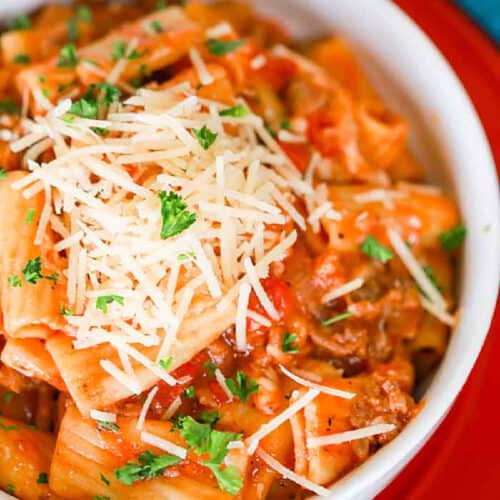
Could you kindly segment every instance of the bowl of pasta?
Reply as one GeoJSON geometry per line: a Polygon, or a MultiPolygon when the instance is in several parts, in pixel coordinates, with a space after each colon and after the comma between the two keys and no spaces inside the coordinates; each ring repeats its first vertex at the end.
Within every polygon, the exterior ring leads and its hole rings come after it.
{"type": "Polygon", "coordinates": [[[500,260],[498,186],[493,161],[478,117],[452,70],[424,34],[391,3],[380,0],[291,0],[246,2],[148,1],[126,3],[80,2],[74,4],[2,2],[0,46],[0,303],[0,489],[19,499],[277,499],[316,496],[346,499],[372,498],[396,475],[439,425],[465,382],[487,333],[497,295],[500,260]]]}

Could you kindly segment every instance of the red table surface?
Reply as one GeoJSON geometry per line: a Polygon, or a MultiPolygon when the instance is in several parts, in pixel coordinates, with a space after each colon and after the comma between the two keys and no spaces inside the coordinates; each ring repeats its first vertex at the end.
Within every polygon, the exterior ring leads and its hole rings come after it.
{"type": "MultiPolygon", "coordinates": [[[[471,375],[448,416],[424,448],[410,463],[391,485],[376,500],[426,500],[461,499],[500,500],[500,300],[486,343],[471,375]]],[[[395,0],[431,38],[452,65],[472,98],[489,138],[498,168],[500,164],[500,120],[498,116],[500,109],[500,54],[491,41],[458,9],[447,0],[395,0]]]]}

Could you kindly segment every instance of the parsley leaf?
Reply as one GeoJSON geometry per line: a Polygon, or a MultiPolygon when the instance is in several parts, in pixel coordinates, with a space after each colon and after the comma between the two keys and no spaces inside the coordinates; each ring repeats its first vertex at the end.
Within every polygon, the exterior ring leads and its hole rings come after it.
{"type": "Polygon", "coordinates": [[[117,40],[113,43],[112,50],[112,60],[116,62],[120,59],[125,58],[131,60],[137,59],[143,56],[145,52],[139,53],[135,48],[127,54],[127,47],[126,43],[122,40],[117,40]]]}
{"type": "Polygon", "coordinates": [[[184,261],[189,260],[195,257],[195,256],[194,252],[189,252],[185,253],[182,253],[177,255],[177,260],[180,261],[184,261]]]}
{"type": "Polygon", "coordinates": [[[90,23],[92,20],[92,11],[90,7],[86,5],[81,5],[77,7],[76,17],[81,21],[86,23],[90,23]]]}
{"type": "Polygon", "coordinates": [[[15,275],[12,275],[8,277],[8,282],[9,286],[16,288],[22,286],[22,280],[15,275]]]}
{"type": "Polygon", "coordinates": [[[97,118],[97,114],[98,110],[96,101],[82,97],[82,98],[72,103],[68,113],[84,118],[93,119],[97,118]]]}
{"type": "Polygon", "coordinates": [[[299,348],[297,344],[295,344],[295,343],[297,339],[297,334],[286,332],[282,340],[282,351],[283,353],[287,353],[294,354],[299,352],[299,348]]]}
{"type": "Polygon", "coordinates": [[[203,366],[208,373],[209,375],[214,376],[216,371],[217,367],[212,361],[205,361],[207,362],[203,363],[203,366]]]}
{"type": "Polygon", "coordinates": [[[188,387],[183,391],[182,396],[188,399],[193,399],[195,396],[195,389],[193,385],[192,385],[188,387]]]}
{"type": "Polygon", "coordinates": [[[78,58],[77,54],[76,47],[73,43],[69,43],[63,47],[60,51],[59,58],[57,66],[61,68],[67,68],[71,69],[76,67],[78,63],[78,58]]]}
{"type": "Polygon", "coordinates": [[[41,273],[41,257],[37,257],[29,260],[22,271],[25,281],[31,284],[36,284],[39,280],[43,279],[43,275],[41,273]]]}
{"type": "Polygon", "coordinates": [[[236,50],[247,43],[245,40],[238,40],[226,41],[215,39],[209,39],[206,43],[210,53],[217,56],[224,56],[236,50]]]}
{"type": "Polygon", "coordinates": [[[106,496],[95,496],[94,495],[93,500],[111,500],[110,497],[106,496]]]}
{"type": "Polygon", "coordinates": [[[63,316],[72,316],[74,313],[72,309],[68,308],[66,308],[62,303],[59,308],[60,311],[63,316]]]}
{"type": "Polygon", "coordinates": [[[155,21],[150,22],[149,26],[153,32],[158,34],[163,32],[163,28],[161,24],[158,20],[153,20],[155,21]]]}
{"type": "Polygon", "coordinates": [[[393,252],[387,247],[381,244],[375,237],[370,235],[365,239],[360,248],[363,253],[373,258],[373,259],[381,261],[382,263],[386,263],[393,258],[393,252]]]}
{"type": "Polygon", "coordinates": [[[206,423],[211,425],[215,425],[218,421],[220,419],[220,415],[218,411],[216,410],[212,410],[214,411],[201,411],[198,417],[201,422],[206,423]]]}
{"type": "Polygon", "coordinates": [[[291,124],[290,120],[287,119],[280,122],[280,128],[286,130],[291,130],[291,124]]]}
{"type": "Polygon", "coordinates": [[[19,53],[13,58],[12,62],[15,64],[27,65],[31,63],[31,59],[27,54],[23,53],[19,53]]]}
{"type": "Polygon", "coordinates": [[[442,248],[447,251],[452,251],[461,246],[464,241],[466,237],[467,232],[466,225],[460,224],[449,230],[440,234],[439,238],[442,248]]]}
{"type": "Polygon", "coordinates": [[[119,432],[120,428],[119,427],[116,423],[105,421],[100,420],[96,420],[98,427],[99,430],[102,430],[114,432],[119,432]]]}
{"type": "Polygon", "coordinates": [[[169,355],[165,358],[160,360],[159,363],[160,367],[164,369],[165,370],[169,370],[169,369],[171,366],[173,361],[173,357],[169,355]]]}
{"type": "Polygon", "coordinates": [[[15,489],[13,485],[12,484],[8,484],[5,489],[6,492],[11,495],[14,495],[15,491],[15,489]]]}
{"type": "Polygon", "coordinates": [[[112,104],[114,102],[118,101],[121,96],[121,91],[115,86],[106,82],[102,82],[97,84],[97,88],[103,92],[102,99],[102,103],[106,105],[112,104]]]}
{"type": "Polygon", "coordinates": [[[215,464],[210,462],[205,461],[201,462],[212,471],[216,478],[219,486],[222,490],[234,496],[240,491],[243,485],[243,481],[239,474],[239,470],[235,466],[226,467],[222,469],[219,464],[215,464]]]}
{"type": "Polygon", "coordinates": [[[175,456],[166,454],[160,455],[156,455],[150,451],[146,451],[138,457],[138,463],[130,462],[114,471],[116,479],[129,486],[133,484],[135,481],[147,479],[153,479],[161,476],[167,467],[175,465],[181,461],[181,458],[175,456]]]}
{"type": "Polygon", "coordinates": [[[3,403],[10,404],[13,399],[15,395],[15,393],[11,391],[7,391],[2,395],[2,399],[1,397],[3,403]]]}
{"type": "Polygon", "coordinates": [[[109,312],[108,311],[108,307],[107,306],[112,303],[115,302],[123,306],[124,304],[124,299],[122,296],[116,295],[104,295],[106,296],[101,296],[97,298],[96,303],[96,309],[100,310],[105,313],[109,312]]]}
{"type": "Polygon", "coordinates": [[[186,416],[178,419],[178,423],[181,434],[186,441],[191,447],[195,448],[197,453],[201,454],[206,452],[206,446],[212,429],[210,424],[204,423],[200,423],[190,416],[186,416]]]}
{"type": "Polygon", "coordinates": [[[15,425],[6,425],[1,419],[0,421],[0,429],[1,429],[6,432],[19,430],[20,428],[19,426],[15,425]]]}
{"type": "Polygon", "coordinates": [[[216,139],[218,135],[217,133],[211,131],[208,127],[204,125],[201,129],[197,129],[193,128],[192,131],[197,138],[200,144],[204,150],[208,150],[212,146],[216,139]]]}
{"type": "Polygon", "coordinates": [[[100,474],[100,480],[109,487],[110,483],[109,479],[105,478],[107,477],[105,476],[101,473],[100,474]]]}
{"type": "Polygon", "coordinates": [[[38,476],[37,480],[37,484],[48,484],[48,473],[45,472],[41,472],[38,476]]]}
{"type": "Polygon", "coordinates": [[[232,394],[240,398],[241,401],[245,403],[247,402],[249,396],[253,393],[258,391],[259,386],[255,380],[249,379],[245,373],[241,371],[237,371],[236,375],[234,380],[230,378],[226,382],[229,389],[232,394]]]}
{"type": "Polygon", "coordinates": [[[353,312],[347,312],[340,314],[329,319],[322,321],[321,324],[323,326],[329,326],[336,323],[353,316],[353,312]]]}
{"type": "Polygon", "coordinates": [[[240,118],[250,115],[250,111],[244,106],[240,104],[236,105],[236,106],[223,110],[219,111],[219,116],[223,117],[227,117],[227,116],[231,117],[240,118]]]}
{"type": "Polygon", "coordinates": [[[20,15],[12,20],[8,27],[9,30],[14,31],[22,30],[26,30],[31,28],[31,22],[28,16],[24,15],[20,15]]]}
{"type": "Polygon", "coordinates": [[[159,196],[161,203],[162,226],[160,235],[163,240],[174,236],[182,232],[196,222],[196,214],[188,211],[187,209],[187,205],[183,199],[172,190],[168,194],[164,191],[160,191],[159,196]]]}
{"type": "Polygon", "coordinates": [[[28,224],[32,223],[36,214],[36,210],[34,208],[30,208],[27,213],[25,220],[26,224],[28,224]]]}
{"type": "Polygon", "coordinates": [[[0,113],[4,113],[18,115],[20,114],[21,108],[19,104],[10,99],[5,99],[1,101],[0,102],[0,113]]]}
{"type": "Polygon", "coordinates": [[[2,180],[6,178],[8,174],[8,173],[6,169],[2,167],[0,167],[0,180],[2,180]]]}

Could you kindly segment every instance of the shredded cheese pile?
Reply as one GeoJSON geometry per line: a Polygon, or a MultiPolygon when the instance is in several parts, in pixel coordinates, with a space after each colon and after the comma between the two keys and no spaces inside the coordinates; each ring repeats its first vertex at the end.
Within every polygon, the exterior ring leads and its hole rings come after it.
{"type": "Polygon", "coordinates": [[[219,114],[229,106],[197,97],[187,83],[164,90],[141,90],[122,104],[113,102],[105,119],[67,118],[72,101],[62,101],[45,116],[25,121],[30,133],[11,145],[14,151],[24,150],[31,173],[14,185],[29,197],[43,190],[47,197],[39,225],[36,244],[40,244],[43,235],[49,228],[60,237],[54,248],[68,257],[64,276],[67,281],[67,302],[74,315],[67,316],[68,331],[74,338],[74,347],[79,349],[110,342],[119,352],[124,372],[103,360],[102,367],[134,392],[140,390],[128,360],[130,356],[170,384],[177,382],[153,361],[145,359],[132,345],[159,346],[158,360],[167,356],[185,316],[201,315],[209,307],[222,309],[237,302],[238,349],[245,350],[249,292],[251,287],[271,317],[277,313],[259,280],[267,276],[270,263],[284,258],[296,239],[292,220],[301,217],[293,207],[293,191],[312,193],[311,185],[304,181],[265,129],[261,119],[245,109],[244,117],[219,114]],[[164,197],[173,192],[185,205],[185,211],[196,219],[172,237],[162,238],[162,193],[164,197]],[[206,150],[196,135],[204,126],[218,136],[206,150]],[[53,149],[55,159],[46,163],[36,162],[43,151],[53,149]],[[110,132],[105,135],[94,132],[103,129],[110,132]]]}

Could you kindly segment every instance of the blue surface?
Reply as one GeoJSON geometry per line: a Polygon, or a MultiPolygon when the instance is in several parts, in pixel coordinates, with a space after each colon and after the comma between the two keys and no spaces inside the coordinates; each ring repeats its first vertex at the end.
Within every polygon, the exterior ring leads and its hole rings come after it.
{"type": "Polygon", "coordinates": [[[480,26],[484,30],[488,32],[497,44],[500,44],[500,0],[454,0],[454,2],[468,13],[480,26]]]}

